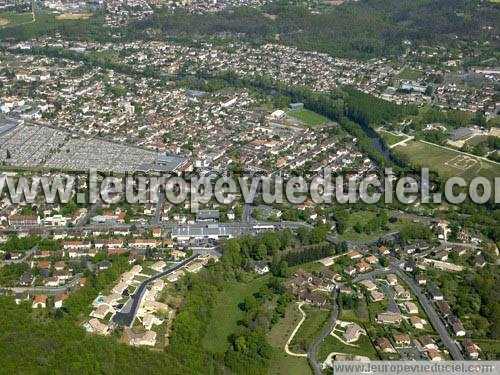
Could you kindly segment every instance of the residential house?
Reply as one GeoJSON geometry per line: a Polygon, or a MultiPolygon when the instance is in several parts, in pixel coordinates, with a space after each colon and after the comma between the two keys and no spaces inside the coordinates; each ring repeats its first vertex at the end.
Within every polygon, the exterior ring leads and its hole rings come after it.
{"type": "Polygon", "coordinates": [[[396,334],[398,335],[394,335],[394,340],[395,344],[399,347],[406,347],[410,346],[411,342],[410,336],[407,334],[396,334]]]}
{"type": "Polygon", "coordinates": [[[68,295],[66,294],[59,294],[61,295],[56,295],[54,298],[54,307],[57,309],[62,307],[64,302],[68,297],[68,295]]]}
{"type": "Polygon", "coordinates": [[[402,320],[402,316],[398,313],[386,312],[387,313],[382,313],[378,314],[377,318],[377,322],[381,323],[382,324],[389,324],[398,325],[400,324],[402,320]]]}
{"type": "Polygon", "coordinates": [[[410,316],[410,322],[412,326],[416,329],[424,329],[424,327],[425,321],[419,317],[417,316],[414,315],[410,316]]]}
{"type": "Polygon", "coordinates": [[[88,323],[89,331],[92,332],[102,335],[108,335],[110,331],[109,330],[109,326],[100,322],[98,319],[94,318],[90,319],[88,323]]]}
{"type": "Polygon", "coordinates": [[[270,270],[268,265],[267,262],[261,261],[257,261],[254,265],[254,271],[258,273],[259,275],[263,275],[269,272],[270,270]]]}
{"type": "Polygon", "coordinates": [[[472,343],[474,342],[470,339],[467,338],[463,340],[462,345],[463,348],[466,355],[469,359],[475,360],[479,359],[480,349],[476,344],[472,343]]]}
{"type": "Polygon", "coordinates": [[[426,286],[429,294],[430,295],[432,300],[436,301],[440,301],[444,300],[444,297],[440,289],[435,286],[431,284],[426,286]]]}
{"type": "Polygon", "coordinates": [[[356,342],[359,338],[360,334],[364,333],[364,331],[359,325],[355,323],[350,323],[346,328],[343,334],[342,338],[345,342],[349,343],[356,342]]]}
{"type": "Polygon", "coordinates": [[[409,314],[418,314],[418,308],[416,304],[412,302],[408,301],[407,301],[403,304],[406,310],[409,314]]]}
{"type": "Polygon", "coordinates": [[[130,328],[125,328],[122,338],[122,341],[127,344],[133,346],[155,346],[156,342],[156,332],[149,330],[141,333],[137,333],[133,332],[130,328]]]}
{"type": "Polygon", "coordinates": [[[49,298],[45,295],[38,295],[36,296],[35,297],[32,306],[32,308],[46,308],[47,304],[47,299],[49,298]]]}
{"type": "Polygon", "coordinates": [[[396,353],[395,349],[387,338],[383,337],[379,337],[374,342],[377,349],[383,353],[396,353]]]}

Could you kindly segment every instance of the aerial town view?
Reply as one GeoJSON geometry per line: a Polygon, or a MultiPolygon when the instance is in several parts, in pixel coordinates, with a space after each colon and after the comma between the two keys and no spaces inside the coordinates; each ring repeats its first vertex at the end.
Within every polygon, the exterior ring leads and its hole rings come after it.
{"type": "Polygon", "coordinates": [[[500,0],[0,0],[0,374],[215,374],[220,375],[425,374],[500,374],[500,153],[500,0]]]}

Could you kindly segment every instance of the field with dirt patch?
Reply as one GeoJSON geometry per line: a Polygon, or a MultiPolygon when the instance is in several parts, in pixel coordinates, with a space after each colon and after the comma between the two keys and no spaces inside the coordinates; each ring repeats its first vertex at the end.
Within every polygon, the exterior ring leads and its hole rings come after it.
{"type": "Polygon", "coordinates": [[[411,141],[405,146],[398,146],[392,149],[396,156],[408,164],[419,167],[426,167],[436,172],[445,178],[455,176],[459,176],[469,181],[478,176],[482,176],[492,180],[496,177],[500,176],[500,166],[496,163],[483,160],[471,155],[466,155],[457,151],[446,149],[426,143],[418,141],[411,141]]]}
{"type": "Polygon", "coordinates": [[[9,20],[2,18],[0,18],[0,27],[6,26],[9,22],[9,20]]]}
{"type": "Polygon", "coordinates": [[[93,13],[65,13],[54,17],[58,20],[86,20],[93,15],[91,14],[93,13]]]}

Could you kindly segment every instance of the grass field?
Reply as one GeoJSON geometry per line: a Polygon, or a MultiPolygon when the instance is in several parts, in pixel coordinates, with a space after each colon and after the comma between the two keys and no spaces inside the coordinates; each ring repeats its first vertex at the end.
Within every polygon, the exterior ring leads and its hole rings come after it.
{"type": "MultiPolygon", "coordinates": [[[[364,211],[359,211],[350,213],[347,220],[346,230],[338,237],[345,241],[358,240],[368,240],[374,238],[380,237],[382,235],[387,233],[387,230],[382,229],[368,234],[363,232],[364,233],[359,233],[355,231],[353,227],[358,223],[365,224],[370,220],[376,216],[376,212],[364,211]]],[[[401,223],[397,222],[395,223],[388,223],[387,225],[390,231],[397,231],[401,223]]]]}
{"type": "Polygon", "coordinates": [[[14,13],[9,12],[5,13],[0,13],[0,28],[12,27],[24,24],[30,22],[32,19],[32,14],[30,13],[14,13]]]}
{"type": "Polygon", "coordinates": [[[500,359],[500,340],[480,339],[473,338],[473,342],[480,347],[481,351],[482,351],[481,356],[486,356],[490,357],[488,359],[496,360],[500,359]]]}
{"type": "Polygon", "coordinates": [[[329,334],[321,345],[318,352],[318,360],[324,361],[331,352],[336,352],[369,357],[371,359],[378,359],[378,355],[369,338],[365,335],[361,335],[359,340],[354,344],[360,347],[354,347],[346,345],[333,336],[330,335],[329,334]]]}
{"type": "Polygon", "coordinates": [[[401,73],[399,73],[397,77],[401,79],[408,80],[414,80],[418,79],[422,76],[422,72],[417,70],[411,69],[409,69],[405,68],[401,73]]]}
{"type": "Polygon", "coordinates": [[[410,141],[404,146],[398,146],[392,149],[396,156],[408,164],[418,167],[426,167],[436,172],[442,177],[447,178],[453,176],[459,176],[469,181],[475,177],[482,176],[492,180],[496,177],[500,176],[500,166],[496,164],[479,159],[475,157],[464,155],[456,151],[445,149],[432,145],[418,141],[410,141]]]}
{"type": "Polygon", "coordinates": [[[399,142],[407,138],[408,137],[395,135],[389,132],[382,130],[379,133],[380,137],[390,146],[399,142]]]}
{"type": "Polygon", "coordinates": [[[285,345],[293,330],[301,319],[301,315],[295,303],[290,303],[285,312],[285,317],[278,321],[267,335],[267,339],[269,343],[273,348],[273,355],[271,361],[271,366],[269,370],[269,374],[286,374],[295,375],[309,374],[313,373],[310,369],[306,358],[300,357],[295,357],[287,355],[284,350],[285,345]]]}
{"type": "Polygon", "coordinates": [[[103,62],[118,62],[119,58],[120,58],[118,52],[111,50],[107,50],[109,51],[93,51],[89,53],[88,52],[88,56],[95,60],[103,62]]]}
{"type": "Polygon", "coordinates": [[[310,126],[316,126],[324,124],[328,122],[329,120],[325,117],[309,110],[305,109],[301,109],[297,110],[289,111],[288,114],[289,115],[294,118],[310,126]]]}
{"type": "Polygon", "coordinates": [[[102,25],[102,17],[88,16],[84,19],[80,17],[64,18],[57,19],[55,15],[43,13],[37,13],[35,22],[32,22],[32,17],[31,13],[24,13],[20,14],[10,13],[0,13],[0,19],[5,19],[9,20],[8,26],[0,27],[0,38],[30,39],[39,36],[52,34],[57,32],[64,33],[69,37],[75,36],[82,37],[90,35],[97,35],[103,32],[102,25]]]}
{"type": "Polygon", "coordinates": [[[330,314],[330,310],[321,309],[314,307],[304,305],[302,308],[306,314],[306,319],[298,330],[289,346],[291,350],[297,353],[305,353],[307,348],[310,346],[314,339],[319,333],[324,325],[326,324],[330,314]]]}
{"type": "Polygon", "coordinates": [[[85,20],[92,16],[92,13],[66,13],[62,14],[55,16],[55,19],[60,20],[85,20]]]}
{"type": "Polygon", "coordinates": [[[248,284],[237,282],[231,284],[222,291],[217,297],[217,302],[212,313],[212,317],[207,329],[207,333],[203,340],[203,346],[208,350],[217,353],[224,353],[229,345],[228,336],[238,330],[238,320],[242,319],[243,313],[238,306],[246,297],[255,293],[268,281],[269,277],[267,275],[254,280],[248,284]]]}

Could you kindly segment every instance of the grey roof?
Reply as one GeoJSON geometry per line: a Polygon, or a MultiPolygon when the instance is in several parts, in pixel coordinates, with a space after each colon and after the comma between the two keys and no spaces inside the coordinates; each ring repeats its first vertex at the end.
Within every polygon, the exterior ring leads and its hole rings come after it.
{"type": "Polygon", "coordinates": [[[472,130],[468,128],[457,128],[459,129],[455,129],[449,136],[449,139],[453,141],[459,140],[465,137],[469,136],[473,134],[473,130],[472,130]]]}
{"type": "Polygon", "coordinates": [[[21,121],[14,119],[6,117],[0,117],[0,135],[1,135],[8,132],[13,129],[21,123],[21,121]]]}
{"type": "Polygon", "coordinates": [[[219,210],[201,210],[196,213],[196,219],[199,220],[219,220],[220,216],[219,210]]]}
{"type": "Polygon", "coordinates": [[[145,163],[140,165],[137,169],[137,171],[152,172],[152,171],[157,172],[175,172],[185,163],[187,159],[183,157],[171,155],[160,155],[154,163],[145,163]]]}
{"type": "Polygon", "coordinates": [[[234,237],[239,236],[245,233],[247,229],[244,227],[233,227],[214,225],[209,225],[204,227],[182,226],[177,226],[172,229],[172,237],[184,237],[186,236],[199,238],[212,236],[227,237],[234,237]]]}

